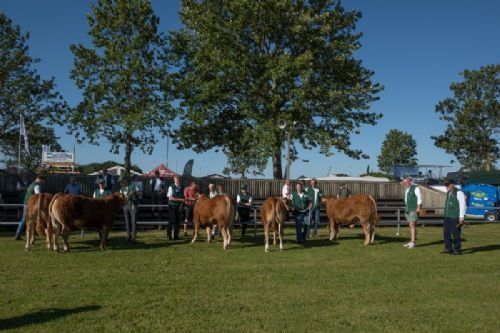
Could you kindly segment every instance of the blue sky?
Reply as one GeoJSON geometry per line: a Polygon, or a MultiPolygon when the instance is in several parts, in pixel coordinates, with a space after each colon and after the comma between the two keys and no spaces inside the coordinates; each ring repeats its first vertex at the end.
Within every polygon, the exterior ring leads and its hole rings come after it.
{"type": "MultiPolygon", "coordinates": [[[[375,72],[374,80],[383,84],[386,88],[380,95],[380,100],[372,105],[371,111],[385,114],[376,126],[362,126],[360,135],[352,136],[352,147],[362,150],[370,156],[370,160],[353,160],[336,151],[333,157],[324,157],[317,151],[300,151],[300,159],[309,160],[308,163],[298,161],[292,164],[292,176],[325,176],[328,171],[356,175],[365,172],[368,164],[372,170],[377,169],[376,159],[385,136],[390,129],[398,129],[411,133],[417,142],[418,160],[420,164],[450,164],[454,157],[435,147],[430,137],[444,133],[447,124],[439,120],[434,108],[437,102],[451,95],[449,84],[461,80],[459,73],[466,69],[478,69],[482,66],[500,62],[500,0],[352,0],[342,2],[346,8],[360,10],[363,15],[356,28],[363,33],[362,46],[356,56],[363,61],[364,66],[375,72]]],[[[86,19],[91,0],[0,0],[0,9],[25,31],[30,33],[29,47],[31,56],[41,58],[36,68],[44,78],[55,77],[58,89],[71,106],[75,106],[82,97],[69,76],[73,59],[68,45],[80,43],[91,47],[86,19]]],[[[188,159],[195,158],[193,174],[197,176],[221,172],[226,163],[225,156],[221,153],[210,152],[197,154],[189,150],[179,151],[170,143],[168,157],[168,166],[179,173],[188,159]]],[[[152,0],[156,15],[160,17],[160,30],[165,32],[179,27],[179,0],[152,0]]],[[[76,146],[77,162],[82,164],[108,160],[123,161],[123,155],[109,154],[109,147],[104,141],[99,147],[83,144],[76,146]]],[[[167,141],[161,138],[151,156],[136,151],[132,156],[133,162],[146,171],[161,163],[167,163],[167,141]]],[[[66,134],[66,128],[57,128],[56,132],[64,149],[72,150],[74,139],[66,134]]],[[[272,177],[271,162],[266,171],[266,177],[272,177]]],[[[459,165],[455,162],[448,171],[459,169],[459,165]]]]}

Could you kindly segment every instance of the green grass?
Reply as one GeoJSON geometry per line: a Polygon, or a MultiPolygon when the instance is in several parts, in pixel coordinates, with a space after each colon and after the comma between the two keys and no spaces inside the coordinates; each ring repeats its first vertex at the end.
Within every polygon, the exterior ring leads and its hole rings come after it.
{"type": "Polygon", "coordinates": [[[24,243],[13,241],[10,233],[0,234],[0,329],[40,332],[182,332],[469,332],[498,332],[500,313],[500,223],[469,226],[465,229],[464,256],[452,256],[440,254],[443,249],[441,229],[436,227],[419,228],[418,247],[411,251],[401,245],[408,239],[395,236],[395,228],[378,228],[377,245],[364,247],[361,229],[342,229],[340,242],[327,242],[327,230],[322,228],[320,240],[312,240],[305,247],[294,244],[293,229],[286,228],[285,250],[281,253],[273,246],[270,253],[265,253],[262,236],[240,238],[238,229],[234,231],[232,248],[223,252],[221,242],[206,244],[203,232],[197,244],[189,244],[187,239],[176,242],[164,241],[164,231],[146,231],[139,234],[139,244],[127,245],[124,232],[112,232],[108,250],[99,252],[95,233],[89,232],[83,242],[76,234],[70,237],[71,253],[49,253],[39,240],[30,254],[24,251],[24,243]]]}

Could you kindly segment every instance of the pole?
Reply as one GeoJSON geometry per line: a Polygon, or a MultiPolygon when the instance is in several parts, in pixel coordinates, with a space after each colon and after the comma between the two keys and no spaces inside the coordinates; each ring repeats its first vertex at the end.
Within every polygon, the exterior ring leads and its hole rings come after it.
{"type": "Polygon", "coordinates": [[[286,176],[285,178],[287,179],[291,179],[290,170],[291,155],[291,137],[292,127],[291,127],[288,132],[287,135],[287,157],[286,176]]]}
{"type": "Polygon", "coordinates": [[[169,136],[167,132],[166,138],[167,142],[166,157],[166,165],[168,168],[169,154],[169,136]]]}
{"type": "Polygon", "coordinates": [[[19,139],[18,162],[18,172],[20,172],[21,168],[21,130],[22,116],[20,113],[20,126],[19,135],[19,139]]]}

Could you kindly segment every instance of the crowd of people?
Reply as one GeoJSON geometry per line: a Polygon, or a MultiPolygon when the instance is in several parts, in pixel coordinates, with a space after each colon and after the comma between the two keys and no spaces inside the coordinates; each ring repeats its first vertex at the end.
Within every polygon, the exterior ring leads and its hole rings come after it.
{"type": "MultiPolygon", "coordinates": [[[[187,236],[188,225],[192,222],[194,207],[201,193],[195,181],[191,182],[189,186],[184,187],[179,176],[175,176],[173,184],[167,186],[157,170],[154,177],[148,182],[152,197],[152,211],[159,219],[162,206],[167,203],[168,210],[168,221],[166,239],[171,240],[178,240],[182,223],[184,227],[184,236],[187,236]]],[[[290,184],[290,180],[285,180],[282,190],[282,198],[292,201],[292,213],[295,224],[297,243],[302,244],[309,239],[311,231],[314,238],[318,238],[318,228],[320,220],[320,209],[323,193],[319,187],[316,178],[312,178],[306,187],[302,181],[297,181],[294,192],[290,184]]],[[[464,224],[464,220],[466,205],[464,193],[456,187],[453,181],[447,180],[445,184],[447,190],[443,225],[444,253],[456,255],[461,255],[461,228],[464,224]]],[[[416,248],[417,232],[416,224],[422,211],[422,194],[418,185],[413,184],[410,178],[405,178],[401,183],[404,188],[405,217],[409,225],[409,242],[403,245],[409,249],[416,248]]],[[[127,237],[129,242],[135,242],[137,235],[137,223],[138,207],[141,195],[139,187],[125,177],[119,177],[119,191],[125,196],[125,204],[123,208],[127,237]]],[[[44,176],[39,174],[32,183],[27,175],[23,174],[16,185],[18,197],[23,206],[18,213],[20,220],[15,236],[16,241],[20,239],[25,227],[27,201],[32,195],[43,192],[44,176]]],[[[242,236],[246,234],[247,227],[251,222],[251,213],[254,206],[254,200],[246,185],[242,185],[240,192],[236,196],[236,204],[242,236]]],[[[105,168],[95,181],[97,187],[93,193],[93,198],[100,199],[111,194],[114,186],[114,180],[105,168]]],[[[75,177],[71,177],[63,192],[72,195],[82,195],[82,189],[75,177]]],[[[224,193],[223,185],[208,184],[207,196],[211,198],[224,193]]],[[[336,199],[348,199],[352,194],[345,184],[341,184],[336,199]]],[[[212,233],[217,234],[215,227],[212,233]]]]}

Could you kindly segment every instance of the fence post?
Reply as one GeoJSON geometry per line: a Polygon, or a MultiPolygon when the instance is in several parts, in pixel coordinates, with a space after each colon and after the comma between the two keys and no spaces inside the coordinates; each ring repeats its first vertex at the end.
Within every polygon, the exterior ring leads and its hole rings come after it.
{"type": "Polygon", "coordinates": [[[397,213],[397,231],[396,235],[399,236],[400,236],[400,230],[401,218],[400,213],[400,209],[398,206],[397,213]]]}
{"type": "Polygon", "coordinates": [[[257,211],[255,207],[253,207],[254,217],[254,238],[256,238],[256,234],[257,222],[257,211]]]}

